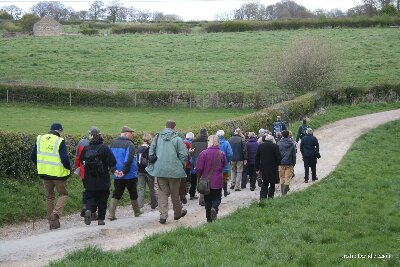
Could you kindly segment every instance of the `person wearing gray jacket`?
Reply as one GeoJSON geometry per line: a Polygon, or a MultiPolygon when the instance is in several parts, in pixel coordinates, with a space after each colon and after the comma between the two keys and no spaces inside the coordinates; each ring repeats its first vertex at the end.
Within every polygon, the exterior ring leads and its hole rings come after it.
{"type": "Polygon", "coordinates": [[[289,190],[290,183],[294,173],[294,167],[296,163],[296,149],[295,145],[293,141],[289,136],[289,131],[283,129],[282,134],[282,139],[277,143],[282,159],[279,166],[279,173],[281,188],[281,194],[286,195],[289,190]]]}
{"type": "Polygon", "coordinates": [[[160,223],[165,225],[168,215],[168,197],[171,195],[174,213],[174,219],[178,220],[186,215],[187,211],[182,208],[179,191],[180,185],[180,179],[186,178],[186,174],[185,169],[188,156],[188,151],[186,146],[182,140],[175,131],[176,123],[169,119],[166,123],[166,128],[155,136],[150,146],[149,153],[149,159],[156,157],[157,158],[155,162],[150,162],[146,168],[146,171],[152,176],[157,177],[158,187],[158,202],[160,214],[160,223]]]}

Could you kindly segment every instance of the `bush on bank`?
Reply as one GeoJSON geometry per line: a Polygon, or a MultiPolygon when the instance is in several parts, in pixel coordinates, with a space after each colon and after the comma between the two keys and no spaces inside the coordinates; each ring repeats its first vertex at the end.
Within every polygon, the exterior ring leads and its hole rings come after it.
{"type": "MultiPolygon", "coordinates": [[[[204,127],[208,129],[209,134],[214,134],[217,130],[222,129],[226,132],[226,138],[238,127],[247,131],[256,131],[261,128],[271,128],[272,124],[278,115],[283,116],[284,120],[288,122],[297,120],[316,111],[320,108],[335,104],[348,104],[366,102],[388,102],[399,101],[400,97],[400,84],[395,85],[386,85],[376,86],[368,89],[362,88],[349,88],[310,93],[296,98],[292,100],[283,102],[257,112],[234,119],[216,121],[204,124],[204,127]]],[[[36,179],[35,167],[29,158],[31,150],[36,140],[37,133],[17,133],[0,131],[0,176],[14,178],[27,181],[36,179]]],[[[79,135],[66,135],[65,138],[68,151],[72,162],[74,158],[77,142],[85,136],[79,135]]],[[[108,144],[117,136],[108,135],[104,135],[105,143],[108,144]]],[[[135,144],[139,144],[142,133],[137,133],[134,140],[135,144]]],[[[191,131],[197,134],[199,129],[190,128],[186,131],[191,131]]]]}
{"type": "Polygon", "coordinates": [[[319,18],[275,20],[271,21],[243,21],[239,20],[235,21],[226,21],[205,23],[203,27],[206,32],[233,32],[256,31],[262,31],[283,30],[281,29],[292,30],[306,28],[316,29],[323,28],[355,28],[378,27],[400,26],[400,17],[376,16],[377,17],[333,18],[329,18],[319,19],[319,18]]]}

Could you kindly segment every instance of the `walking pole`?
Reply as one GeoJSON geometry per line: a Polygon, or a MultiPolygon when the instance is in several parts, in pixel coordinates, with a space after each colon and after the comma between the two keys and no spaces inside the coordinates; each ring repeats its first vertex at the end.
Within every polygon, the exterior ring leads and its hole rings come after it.
{"type": "Polygon", "coordinates": [[[35,230],[35,220],[37,216],[38,205],[39,191],[39,181],[35,184],[37,184],[36,193],[36,208],[34,212],[33,221],[32,230],[35,230]]]}

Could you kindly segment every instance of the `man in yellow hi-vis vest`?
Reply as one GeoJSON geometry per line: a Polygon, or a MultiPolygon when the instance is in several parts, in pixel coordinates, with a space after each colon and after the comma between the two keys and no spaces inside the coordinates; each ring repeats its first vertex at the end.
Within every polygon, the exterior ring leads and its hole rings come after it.
{"type": "Polygon", "coordinates": [[[60,228],[60,223],[59,219],[68,198],[67,182],[66,181],[71,172],[71,167],[65,142],[61,135],[63,131],[62,125],[59,123],[53,123],[48,134],[41,135],[37,136],[36,143],[31,154],[31,160],[36,164],[39,177],[43,180],[46,198],[47,213],[48,221],[49,219],[50,230],[60,228]],[[55,188],[59,195],[56,205],[54,205],[55,196],[54,189],[55,188]]]}

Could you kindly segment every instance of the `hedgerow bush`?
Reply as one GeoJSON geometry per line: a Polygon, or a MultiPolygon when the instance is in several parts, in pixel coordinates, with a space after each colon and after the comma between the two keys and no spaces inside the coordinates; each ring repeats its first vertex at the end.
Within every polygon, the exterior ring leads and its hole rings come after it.
{"type": "Polygon", "coordinates": [[[185,24],[181,23],[180,24],[174,23],[169,23],[167,24],[151,24],[127,25],[129,26],[121,25],[117,25],[113,26],[112,31],[113,34],[125,34],[146,33],[171,33],[175,34],[182,33],[190,33],[191,31],[189,26],[185,24]]]}
{"type": "Polygon", "coordinates": [[[321,19],[317,18],[307,19],[291,19],[267,21],[235,21],[213,22],[203,24],[203,27],[206,32],[228,32],[251,31],[266,31],[286,29],[290,30],[304,28],[334,28],[341,27],[352,28],[375,27],[400,26],[400,17],[376,16],[377,17],[333,18],[329,18],[321,19]]]}
{"type": "Polygon", "coordinates": [[[0,84],[0,100],[7,100],[7,93],[9,102],[18,102],[41,103],[47,104],[83,106],[91,105],[100,106],[114,106],[118,104],[126,106],[150,106],[154,107],[167,106],[205,107],[216,108],[226,107],[253,108],[262,108],[265,103],[278,102],[291,98],[290,95],[273,96],[259,92],[249,92],[243,93],[239,92],[210,92],[206,94],[187,91],[155,91],[115,90],[99,89],[93,90],[89,89],[67,88],[58,88],[42,86],[11,84],[0,84]]]}
{"type": "MultiPolygon", "coordinates": [[[[266,128],[270,129],[277,115],[281,115],[286,122],[296,121],[305,116],[315,112],[320,108],[335,104],[344,104],[364,102],[382,102],[400,101],[400,84],[396,85],[386,85],[376,86],[368,89],[362,88],[348,88],[309,93],[291,100],[280,103],[251,114],[234,119],[216,121],[207,123],[201,127],[207,128],[209,134],[214,134],[217,130],[222,129],[226,132],[226,137],[238,127],[246,131],[256,131],[261,128],[266,128]]],[[[16,178],[20,180],[32,180],[36,179],[35,168],[29,158],[32,148],[36,141],[37,133],[25,134],[27,133],[15,133],[0,131],[0,177],[9,177],[16,178]]],[[[65,139],[71,162],[73,162],[77,144],[80,139],[85,137],[81,135],[66,135],[65,139]]],[[[113,139],[117,137],[112,135],[104,135],[105,144],[110,144],[113,139]]],[[[142,133],[138,132],[135,136],[134,144],[140,144],[142,133]]],[[[196,133],[200,130],[196,128],[190,128],[185,130],[196,133]]],[[[242,97],[239,93],[237,97],[242,97]]]]}

